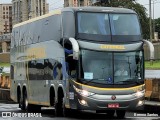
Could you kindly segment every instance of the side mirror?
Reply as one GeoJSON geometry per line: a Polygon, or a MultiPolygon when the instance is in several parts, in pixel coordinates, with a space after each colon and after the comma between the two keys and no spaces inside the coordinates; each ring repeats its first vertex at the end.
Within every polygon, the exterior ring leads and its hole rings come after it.
{"type": "Polygon", "coordinates": [[[79,60],[79,46],[77,40],[76,40],[73,38],[69,38],[69,40],[72,44],[73,50],[73,59],[75,60],[79,60]]]}
{"type": "Polygon", "coordinates": [[[152,43],[146,40],[143,40],[144,43],[148,45],[150,52],[150,60],[153,60],[154,58],[154,47],[152,43]]]}

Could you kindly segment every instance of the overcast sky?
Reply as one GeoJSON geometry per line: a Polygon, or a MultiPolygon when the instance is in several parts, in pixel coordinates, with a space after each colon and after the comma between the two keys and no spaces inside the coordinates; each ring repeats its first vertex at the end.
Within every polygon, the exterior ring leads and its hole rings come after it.
{"type": "MultiPolygon", "coordinates": [[[[153,8],[154,6],[154,18],[159,18],[160,16],[160,0],[150,0],[152,1],[152,18],[153,16],[153,8]],[[154,5],[153,6],[153,1],[154,1],[154,5]]],[[[143,6],[147,9],[147,13],[149,13],[149,0],[136,0],[137,2],[143,5],[145,5],[143,6]]]]}
{"type": "MultiPolygon", "coordinates": [[[[52,10],[59,8],[62,8],[63,6],[63,0],[47,0],[47,1],[49,4],[49,9],[52,10]]],[[[159,18],[160,16],[160,0],[151,0],[156,2],[153,3],[155,3],[154,6],[155,9],[154,9],[154,18],[159,18]]],[[[137,2],[143,5],[145,5],[143,6],[147,8],[147,11],[149,7],[149,0],[136,0],[137,2]]],[[[0,3],[11,3],[11,0],[0,0],[0,3]]],[[[152,13],[152,17],[153,16],[153,12],[152,13]]],[[[153,8],[153,5],[152,3],[152,7],[153,8]]],[[[152,11],[153,11],[153,9],[152,9],[152,11]]],[[[148,14],[148,10],[147,12],[148,14]]]]}

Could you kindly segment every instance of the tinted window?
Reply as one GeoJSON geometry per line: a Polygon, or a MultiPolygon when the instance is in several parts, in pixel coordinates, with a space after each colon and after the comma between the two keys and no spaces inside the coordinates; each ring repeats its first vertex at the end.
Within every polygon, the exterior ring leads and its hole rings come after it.
{"type": "Polygon", "coordinates": [[[62,72],[62,65],[63,64],[56,62],[53,67],[53,79],[60,80],[62,80],[63,77],[62,72]]]}
{"type": "Polygon", "coordinates": [[[39,80],[43,80],[44,78],[44,60],[37,60],[36,69],[37,67],[37,79],[39,80]]]}
{"type": "Polygon", "coordinates": [[[109,35],[110,35],[109,19],[108,14],[96,13],[78,13],[78,31],[79,33],[94,34],[109,35]]]}
{"type": "Polygon", "coordinates": [[[99,84],[108,85],[114,84],[119,85],[131,85],[139,83],[142,83],[144,78],[143,63],[143,56],[142,51],[129,52],[125,52],[113,53],[115,52],[109,53],[105,52],[101,52],[86,50],[81,50],[81,78],[82,82],[89,83],[99,84]]]}
{"type": "Polygon", "coordinates": [[[28,64],[28,70],[29,80],[36,80],[37,78],[37,74],[36,76],[37,71],[36,66],[36,61],[29,61],[28,64]]]}
{"type": "Polygon", "coordinates": [[[129,42],[140,41],[142,40],[140,27],[137,15],[136,14],[132,14],[126,13],[125,14],[119,13],[103,13],[85,12],[78,12],[77,15],[77,34],[76,39],[87,40],[93,41],[97,41],[116,42],[114,43],[123,42],[129,42]]]}
{"type": "MultiPolygon", "coordinates": [[[[11,79],[14,79],[14,67],[15,66],[11,65],[10,74],[11,72],[11,79]]],[[[2,73],[2,69],[0,69],[1,71],[2,73]]]]}
{"type": "Polygon", "coordinates": [[[51,63],[54,61],[50,59],[45,59],[44,62],[44,79],[47,80],[52,80],[53,78],[53,64],[55,63],[51,63]]]}
{"type": "Polygon", "coordinates": [[[134,14],[110,14],[110,18],[112,25],[111,24],[112,28],[112,34],[115,35],[140,35],[140,28],[138,20],[136,15],[134,14]]]}
{"type": "Polygon", "coordinates": [[[63,75],[62,74],[62,64],[55,60],[51,59],[42,59],[38,60],[30,61],[28,63],[28,72],[29,80],[51,80],[55,79],[58,80],[62,80],[63,75]]]}

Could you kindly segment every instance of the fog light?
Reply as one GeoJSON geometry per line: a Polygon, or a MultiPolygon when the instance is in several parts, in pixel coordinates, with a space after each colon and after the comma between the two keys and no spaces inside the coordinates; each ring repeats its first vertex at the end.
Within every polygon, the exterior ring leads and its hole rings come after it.
{"type": "Polygon", "coordinates": [[[141,100],[140,100],[137,105],[139,106],[143,105],[143,101],[141,100]]]}
{"type": "Polygon", "coordinates": [[[79,103],[82,105],[87,106],[88,105],[86,101],[84,100],[79,100],[79,103]]]}

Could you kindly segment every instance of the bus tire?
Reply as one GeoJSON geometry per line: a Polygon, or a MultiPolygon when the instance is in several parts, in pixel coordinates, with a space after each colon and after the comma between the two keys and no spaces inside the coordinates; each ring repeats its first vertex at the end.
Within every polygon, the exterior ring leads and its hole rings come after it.
{"type": "Polygon", "coordinates": [[[124,110],[117,110],[116,113],[118,118],[123,119],[125,116],[126,111],[124,110]]]}
{"type": "Polygon", "coordinates": [[[66,117],[70,116],[72,112],[72,110],[68,108],[65,107],[65,99],[63,97],[63,116],[66,117]]]}
{"type": "Polygon", "coordinates": [[[58,101],[55,105],[55,116],[63,116],[63,105],[61,104],[64,104],[60,101],[58,101]]]}
{"type": "Polygon", "coordinates": [[[21,102],[21,109],[23,110],[27,110],[28,108],[28,103],[27,96],[27,92],[28,91],[24,90],[21,102]]]}
{"type": "Polygon", "coordinates": [[[20,87],[17,87],[17,101],[19,105],[19,108],[21,108],[21,102],[22,100],[20,87]]]}
{"type": "Polygon", "coordinates": [[[63,116],[63,98],[60,94],[58,97],[58,100],[55,104],[55,116],[63,116]]]}
{"type": "Polygon", "coordinates": [[[25,90],[23,94],[23,98],[22,102],[21,109],[27,111],[35,111],[39,112],[41,110],[41,106],[37,105],[29,104],[28,102],[27,91],[25,90]]]}

